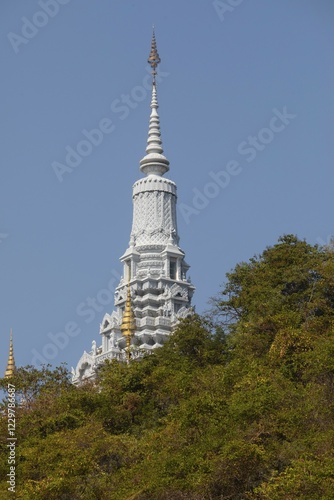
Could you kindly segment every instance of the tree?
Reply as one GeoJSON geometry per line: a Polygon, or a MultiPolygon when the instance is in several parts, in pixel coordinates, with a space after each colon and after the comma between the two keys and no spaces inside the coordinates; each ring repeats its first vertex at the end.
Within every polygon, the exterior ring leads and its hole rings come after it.
{"type": "MultiPolygon", "coordinates": [[[[156,498],[181,500],[256,499],[332,498],[333,485],[334,443],[334,256],[333,249],[313,246],[292,236],[283,236],[277,244],[245,263],[241,263],[228,275],[226,285],[217,299],[211,317],[204,319],[196,315],[181,322],[166,344],[140,361],[106,363],[100,370],[96,381],[78,387],[71,385],[66,368],[19,369],[12,382],[17,386],[20,404],[17,408],[17,498],[52,499],[75,499],[152,500],[156,498]]],[[[7,475],[7,421],[4,412],[0,424],[0,470],[2,479],[7,475]]],[[[0,484],[2,498],[10,498],[5,479],[0,484]]],[[[1,380],[3,388],[9,380],[1,380]]]]}
{"type": "Polygon", "coordinates": [[[265,250],[262,255],[254,257],[247,263],[238,264],[233,272],[227,274],[228,282],[215,303],[214,313],[229,331],[235,334],[232,340],[238,339],[238,346],[256,355],[266,353],[271,349],[272,358],[278,360],[286,360],[287,364],[297,355],[312,348],[313,341],[321,335],[325,335],[330,333],[334,317],[334,248],[323,249],[300,240],[290,234],[279,239],[279,243],[265,250]]]}

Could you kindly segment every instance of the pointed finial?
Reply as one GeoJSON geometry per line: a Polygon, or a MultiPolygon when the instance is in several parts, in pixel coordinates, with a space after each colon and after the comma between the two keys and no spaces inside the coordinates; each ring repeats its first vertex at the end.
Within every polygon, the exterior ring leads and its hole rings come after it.
{"type": "Polygon", "coordinates": [[[149,55],[148,62],[151,66],[152,70],[153,81],[153,85],[157,84],[156,83],[156,73],[157,75],[156,69],[161,60],[157,50],[157,49],[154,26],[153,25],[153,30],[151,46],[151,50],[149,55]]]}
{"type": "Polygon", "coordinates": [[[6,369],[4,377],[7,378],[9,378],[13,376],[14,375],[15,367],[15,363],[13,350],[13,346],[12,329],[10,331],[10,342],[9,355],[6,369]]]}
{"type": "Polygon", "coordinates": [[[152,88],[151,111],[149,123],[149,127],[146,151],[146,154],[140,162],[140,170],[147,175],[151,174],[161,176],[169,170],[169,160],[163,155],[163,151],[160,128],[160,121],[158,111],[158,105],[156,85],[156,77],[157,73],[156,69],[161,60],[157,51],[157,49],[154,28],[152,38],[151,51],[148,60],[152,68],[153,83],[152,88]]]}
{"type": "Polygon", "coordinates": [[[121,329],[122,335],[126,337],[127,355],[127,360],[130,361],[130,351],[131,339],[136,329],[136,325],[134,313],[132,307],[131,301],[130,278],[127,287],[127,296],[122,322],[120,329],[121,329]]]}

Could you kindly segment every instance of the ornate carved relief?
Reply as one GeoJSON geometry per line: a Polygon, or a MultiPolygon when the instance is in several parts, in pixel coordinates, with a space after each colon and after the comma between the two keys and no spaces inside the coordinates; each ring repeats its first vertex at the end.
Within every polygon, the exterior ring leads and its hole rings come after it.
{"type": "Polygon", "coordinates": [[[193,312],[189,308],[183,307],[176,313],[176,317],[179,319],[182,319],[187,317],[193,312]]]}

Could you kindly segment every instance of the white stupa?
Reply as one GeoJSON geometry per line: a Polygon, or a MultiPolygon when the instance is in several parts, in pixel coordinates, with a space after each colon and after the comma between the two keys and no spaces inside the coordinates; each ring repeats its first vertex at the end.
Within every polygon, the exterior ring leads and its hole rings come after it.
{"type": "Polygon", "coordinates": [[[163,154],[158,107],[156,84],[156,70],[160,60],[157,50],[155,35],[153,31],[151,51],[148,61],[152,68],[152,98],[146,154],[140,162],[140,170],[145,176],[136,181],[133,187],[133,219],[129,245],[120,260],[123,264],[123,275],[115,291],[115,308],[111,314],[105,313],[100,327],[101,343],[100,347],[93,341],[91,351],[83,353],[75,369],[72,368],[73,383],[78,384],[84,379],[95,377],[97,367],[107,359],[127,360],[140,357],[146,352],[161,346],[170,335],[179,319],[192,314],[191,301],[194,291],[194,287],[187,275],[189,267],[185,260],[185,254],[179,246],[176,211],[177,193],[176,183],[163,176],[169,171],[169,161],[163,154]]]}

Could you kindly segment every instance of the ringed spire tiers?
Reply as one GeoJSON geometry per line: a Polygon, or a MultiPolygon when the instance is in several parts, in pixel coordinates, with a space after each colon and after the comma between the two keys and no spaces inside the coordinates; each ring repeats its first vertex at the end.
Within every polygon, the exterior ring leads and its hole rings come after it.
{"type": "Polygon", "coordinates": [[[130,353],[131,339],[135,331],[136,327],[136,323],[134,313],[132,307],[131,300],[131,296],[130,281],[128,281],[127,292],[127,297],[121,325],[120,329],[123,336],[126,338],[127,356],[128,362],[130,358],[130,353]]]}
{"type": "Polygon", "coordinates": [[[151,110],[147,143],[146,154],[140,162],[140,170],[147,175],[156,175],[161,176],[169,170],[169,160],[163,155],[163,151],[160,128],[160,121],[158,111],[158,105],[156,85],[156,81],[157,67],[161,60],[157,50],[155,34],[154,29],[153,31],[151,47],[151,51],[149,55],[148,62],[151,66],[152,70],[152,87],[151,110]]]}
{"type": "Polygon", "coordinates": [[[14,375],[15,367],[15,363],[13,350],[13,346],[12,329],[10,331],[10,342],[9,355],[6,369],[4,377],[7,378],[9,378],[13,376],[14,375]]]}

